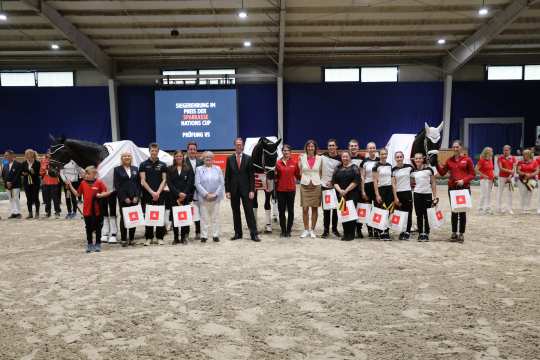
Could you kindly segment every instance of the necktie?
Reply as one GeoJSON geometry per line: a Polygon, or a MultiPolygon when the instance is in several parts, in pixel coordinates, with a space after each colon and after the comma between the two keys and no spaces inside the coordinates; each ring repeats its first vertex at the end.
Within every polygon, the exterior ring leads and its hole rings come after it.
{"type": "Polygon", "coordinates": [[[236,156],[236,158],[238,169],[240,169],[241,161],[241,157],[238,153],[236,156]]]}

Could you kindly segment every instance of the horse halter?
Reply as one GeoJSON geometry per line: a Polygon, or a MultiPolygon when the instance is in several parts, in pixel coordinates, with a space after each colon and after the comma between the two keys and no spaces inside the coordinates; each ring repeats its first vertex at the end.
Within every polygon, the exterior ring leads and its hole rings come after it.
{"type": "Polygon", "coordinates": [[[50,153],[49,163],[54,165],[60,168],[63,168],[69,161],[65,163],[54,159],[53,160],[52,155],[53,155],[65,147],[65,145],[63,144],[55,144],[57,145],[52,145],[51,148],[52,151],[50,153]],[[58,147],[53,150],[52,150],[54,147],[58,147]]]}
{"type": "Polygon", "coordinates": [[[275,171],[275,166],[271,167],[270,166],[266,166],[265,161],[265,155],[270,155],[268,156],[277,155],[277,147],[276,150],[273,152],[271,152],[263,148],[262,159],[261,158],[262,166],[259,166],[255,164],[252,165],[262,170],[265,174],[268,172],[275,171]]]}

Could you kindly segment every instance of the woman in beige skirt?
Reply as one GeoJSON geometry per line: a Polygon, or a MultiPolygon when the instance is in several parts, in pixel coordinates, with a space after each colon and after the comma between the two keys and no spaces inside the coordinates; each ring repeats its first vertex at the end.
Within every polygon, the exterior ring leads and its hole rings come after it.
{"type": "Polygon", "coordinates": [[[317,153],[318,148],[317,143],[313,140],[308,140],[304,146],[305,154],[301,155],[300,160],[298,164],[301,177],[300,183],[301,197],[301,205],[303,209],[303,216],[304,230],[301,235],[301,239],[309,236],[312,238],[317,238],[314,231],[318,217],[318,207],[321,206],[321,185],[322,159],[317,153]],[[309,211],[311,207],[311,226],[310,228],[309,211]]]}

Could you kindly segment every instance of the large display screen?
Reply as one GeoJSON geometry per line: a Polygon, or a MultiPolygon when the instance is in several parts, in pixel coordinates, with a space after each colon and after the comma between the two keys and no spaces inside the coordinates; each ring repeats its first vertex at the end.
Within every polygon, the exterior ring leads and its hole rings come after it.
{"type": "Polygon", "coordinates": [[[236,89],[203,89],[199,90],[155,90],[155,105],[156,139],[161,148],[166,150],[185,149],[187,144],[192,141],[196,142],[200,150],[212,150],[229,149],[233,147],[233,141],[238,136],[237,123],[237,104],[236,89]]]}

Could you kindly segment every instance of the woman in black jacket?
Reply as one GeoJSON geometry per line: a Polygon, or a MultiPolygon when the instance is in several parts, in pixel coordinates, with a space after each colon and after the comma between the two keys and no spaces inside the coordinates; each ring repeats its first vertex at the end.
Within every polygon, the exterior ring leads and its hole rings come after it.
{"type": "Polygon", "coordinates": [[[122,208],[136,205],[139,203],[140,195],[140,184],[139,171],[137,167],[132,165],[132,155],[129,153],[123,153],[121,156],[121,160],[122,164],[114,169],[113,181],[119,204],[121,209],[120,214],[121,218],[120,225],[122,246],[134,245],[133,241],[135,233],[135,228],[129,228],[129,240],[127,240],[127,229],[125,228],[122,208]]]}
{"type": "MultiPolygon", "coordinates": [[[[182,206],[190,204],[193,198],[194,190],[194,180],[195,176],[192,169],[184,159],[184,154],[180,149],[174,152],[174,162],[167,170],[167,184],[169,189],[167,201],[167,207],[171,208],[175,206],[182,206]]],[[[173,226],[174,238],[173,244],[181,243],[183,244],[187,244],[187,238],[189,234],[190,226],[185,226],[181,227],[179,240],[179,232],[178,228],[173,226]]],[[[173,221],[172,217],[173,215],[171,210],[170,219],[173,221]]]]}
{"type": "Polygon", "coordinates": [[[28,213],[27,219],[31,219],[34,217],[33,208],[35,205],[35,218],[39,219],[40,205],[39,194],[41,181],[40,176],[40,163],[37,159],[37,153],[31,149],[27,149],[25,152],[25,160],[22,164],[22,169],[21,174],[23,178],[23,186],[27,200],[28,213]]]}

